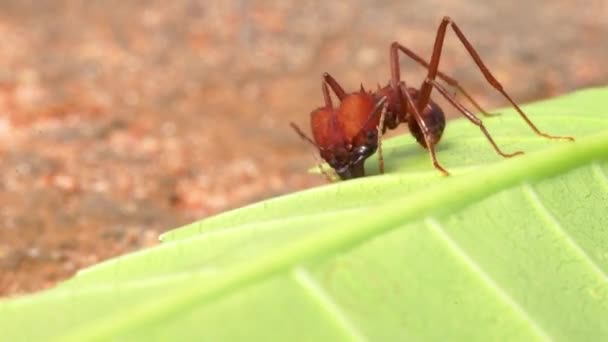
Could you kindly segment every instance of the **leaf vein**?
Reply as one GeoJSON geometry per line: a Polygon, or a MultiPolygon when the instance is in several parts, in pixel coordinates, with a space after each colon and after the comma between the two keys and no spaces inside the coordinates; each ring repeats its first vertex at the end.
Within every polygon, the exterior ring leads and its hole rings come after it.
{"type": "Polygon", "coordinates": [[[602,186],[605,191],[608,192],[608,176],[597,162],[592,164],[592,171],[593,175],[599,182],[602,186]]]}
{"type": "Polygon", "coordinates": [[[430,217],[425,220],[425,223],[429,228],[433,232],[447,245],[449,249],[465,263],[474,273],[478,275],[483,282],[506,304],[512,308],[515,312],[526,320],[539,338],[545,341],[549,341],[553,340],[549,335],[527,311],[504,289],[470,256],[466,252],[447,232],[440,222],[434,218],[430,217]]]}
{"type": "Polygon", "coordinates": [[[608,282],[608,276],[597,264],[581,246],[562,225],[542,202],[534,188],[529,183],[522,186],[524,192],[536,210],[554,230],[566,243],[574,252],[576,252],[582,261],[586,263],[596,275],[600,276],[604,282],[608,282]]]}
{"type": "Polygon", "coordinates": [[[349,336],[352,341],[364,341],[368,340],[355,328],[355,326],[339,306],[314,278],[307,270],[302,267],[295,267],[292,272],[292,276],[301,287],[322,306],[325,310],[333,319],[340,328],[349,336]]]}

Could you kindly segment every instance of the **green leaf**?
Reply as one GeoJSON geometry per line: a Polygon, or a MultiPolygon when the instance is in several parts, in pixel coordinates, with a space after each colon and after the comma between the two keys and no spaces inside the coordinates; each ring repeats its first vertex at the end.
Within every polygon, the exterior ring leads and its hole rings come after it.
{"type": "MultiPolygon", "coordinates": [[[[608,126],[608,89],[593,89],[523,107],[543,131],[577,137],[576,143],[543,139],[535,135],[512,110],[504,110],[502,116],[483,120],[499,145],[506,151],[525,150],[524,156],[506,160],[495,154],[477,127],[464,120],[450,121],[437,157],[454,175],[442,178],[432,167],[427,155],[407,134],[384,143],[387,174],[337,183],[269,200],[219,215],[163,234],[162,245],[95,265],[48,292],[0,302],[0,331],[3,340],[195,340],[431,340],[602,340],[608,338],[608,126]]],[[[366,168],[374,173],[376,163],[371,157],[366,168]]]]}

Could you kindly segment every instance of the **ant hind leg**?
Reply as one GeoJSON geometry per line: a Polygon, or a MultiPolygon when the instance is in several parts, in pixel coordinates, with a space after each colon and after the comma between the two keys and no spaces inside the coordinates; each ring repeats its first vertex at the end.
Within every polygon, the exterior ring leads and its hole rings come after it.
{"type": "MultiPolygon", "coordinates": [[[[427,78],[434,81],[438,74],[438,65],[448,24],[457,36],[461,43],[465,48],[487,81],[494,89],[502,94],[514,108],[520,116],[537,135],[550,139],[560,139],[574,141],[574,138],[569,136],[557,136],[548,134],[541,131],[535,125],[527,116],[519,106],[507,93],[502,86],[485,65],[475,49],[458,26],[454,23],[450,17],[444,17],[438,29],[432,55],[427,78]]],[[[433,84],[424,82],[420,92],[421,94],[419,101],[419,108],[424,108],[428,102],[433,84]]]]}
{"type": "Polygon", "coordinates": [[[470,121],[474,124],[478,126],[498,154],[506,158],[512,157],[518,155],[525,153],[522,151],[517,151],[513,153],[506,153],[501,150],[497,145],[483,124],[483,122],[456,100],[441,84],[434,80],[426,79],[425,82],[431,84],[455,107],[470,121]]]}
{"type": "MultiPolygon", "coordinates": [[[[456,79],[446,74],[439,70],[437,70],[437,77],[442,80],[462,94],[481,114],[488,117],[501,115],[499,113],[491,113],[482,108],[479,104],[460,84],[456,79]]],[[[391,45],[391,58],[397,58],[398,60],[398,55],[397,51],[401,51],[403,54],[416,62],[420,65],[424,67],[428,70],[431,66],[424,59],[407,47],[397,42],[393,42],[391,45]]]]}

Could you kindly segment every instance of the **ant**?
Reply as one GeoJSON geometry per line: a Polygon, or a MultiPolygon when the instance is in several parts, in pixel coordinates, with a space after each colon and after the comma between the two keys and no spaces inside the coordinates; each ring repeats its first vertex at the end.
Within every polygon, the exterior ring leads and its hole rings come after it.
{"type": "MultiPolygon", "coordinates": [[[[325,104],[311,112],[311,128],[314,140],[310,138],[292,122],[291,125],[298,135],[317,148],[321,156],[343,180],[365,176],[364,161],[378,150],[380,174],[384,172],[384,163],[381,151],[380,136],[389,129],[395,129],[400,123],[407,123],[410,131],[419,144],[428,151],[434,167],[444,175],[449,175],[448,171],[439,163],[436,157],[435,146],[439,141],[446,125],[445,116],[441,108],[429,98],[434,88],[463,115],[480,129],[496,152],[503,157],[508,158],[523,154],[523,150],[507,154],[498,147],[480,119],[457,100],[436,78],[440,79],[457,90],[480,112],[485,116],[493,116],[498,114],[488,113],[465,91],[455,79],[438,70],[446,29],[450,26],[489,84],[505,97],[531,129],[538,135],[550,139],[560,139],[574,141],[573,137],[552,135],[541,132],[507,93],[485,65],[474,48],[457,25],[450,17],[444,17],[438,28],[430,63],[426,61],[413,51],[397,42],[393,42],[390,47],[390,59],[391,79],[387,85],[372,92],[366,91],[362,85],[359,91],[347,94],[337,81],[328,73],[323,74],[322,88],[325,104]],[[409,87],[400,76],[399,51],[428,70],[427,76],[419,89],[409,87]],[[340,105],[334,109],[328,86],[340,101],[340,105]]],[[[321,169],[328,179],[332,179],[321,169]]]]}

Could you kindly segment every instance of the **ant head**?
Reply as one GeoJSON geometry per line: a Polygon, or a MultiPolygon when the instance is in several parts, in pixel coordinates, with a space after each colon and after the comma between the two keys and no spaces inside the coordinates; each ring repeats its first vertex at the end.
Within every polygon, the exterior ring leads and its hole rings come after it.
{"type": "Polygon", "coordinates": [[[377,128],[380,118],[378,114],[379,108],[383,101],[376,101],[372,95],[362,89],[361,91],[347,95],[342,101],[340,106],[336,109],[325,107],[318,108],[311,113],[311,127],[315,144],[319,150],[322,158],[334,169],[341,179],[348,179],[364,176],[364,161],[375,152],[378,146],[378,133],[377,128]]]}
{"type": "Polygon", "coordinates": [[[315,144],[319,150],[321,157],[334,169],[341,179],[348,179],[363,176],[363,168],[353,166],[353,162],[357,162],[353,152],[352,140],[345,130],[345,123],[342,117],[340,110],[326,107],[315,109],[311,114],[311,128],[315,144]]]}
{"type": "Polygon", "coordinates": [[[378,101],[371,93],[367,92],[361,87],[360,91],[349,94],[342,100],[339,108],[340,114],[340,119],[343,123],[343,128],[345,135],[351,139],[353,146],[358,147],[368,146],[366,147],[371,150],[370,155],[374,152],[377,147],[378,138],[377,134],[377,130],[380,120],[380,108],[384,100],[378,101]]]}
{"type": "Polygon", "coordinates": [[[343,145],[335,145],[328,149],[321,150],[321,156],[335,171],[341,179],[345,180],[364,176],[364,169],[363,167],[366,156],[363,156],[360,152],[352,150],[352,146],[347,144],[343,145]]]}

